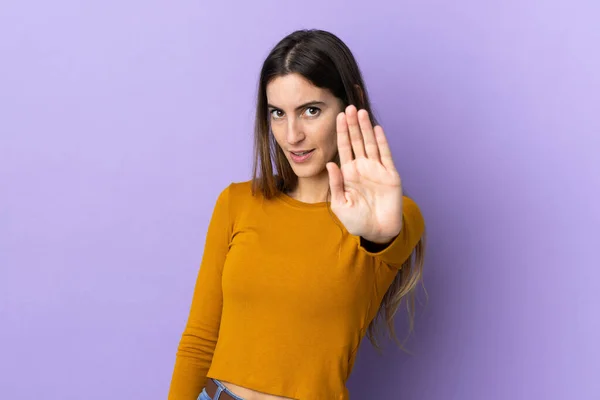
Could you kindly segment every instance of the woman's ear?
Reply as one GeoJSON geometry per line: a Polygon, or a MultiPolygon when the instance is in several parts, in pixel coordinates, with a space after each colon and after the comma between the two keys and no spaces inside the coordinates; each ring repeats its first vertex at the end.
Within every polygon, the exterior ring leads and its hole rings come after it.
{"type": "Polygon", "coordinates": [[[356,108],[360,109],[365,107],[364,93],[362,88],[359,84],[355,84],[354,86],[356,91],[356,93],[360,101],[360,106],[356,108]]]}

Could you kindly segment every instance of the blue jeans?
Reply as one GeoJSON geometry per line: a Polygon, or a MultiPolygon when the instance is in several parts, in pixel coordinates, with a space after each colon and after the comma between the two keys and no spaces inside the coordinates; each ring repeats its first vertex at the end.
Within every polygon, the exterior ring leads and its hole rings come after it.
{"type": "Polygon", "coordinates": [[[205,387],[202,391],[199,396],[197,400],[218,400],[222,392],[225,392],[234,398],[238,400],[244,400],[244,399],[234,394],[222,384],[219,380],[215,379],[212,380],[217,384],[218,388],[216,394],[215,392],[215,396],[211,398],[207,393],[205,387]]]}

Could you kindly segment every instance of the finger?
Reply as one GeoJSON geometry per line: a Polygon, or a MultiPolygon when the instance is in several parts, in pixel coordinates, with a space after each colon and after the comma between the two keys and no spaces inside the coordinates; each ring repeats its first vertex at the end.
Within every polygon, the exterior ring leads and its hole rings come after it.
{"type": "Polygon", "coordinates": [[[365,148],[368,159],[373,159],[379,161],[379,154],[378,145],[376,141],[372,125],[367,110],[362,109],[357,112],[359,125],[362,133],[365,148]]]}
{"type": "Polygon", "coordinates": [[[385,135],[383,130],[381,126],[377,125],[374,129],[375,136],[377,143],[381,161],[386,169],[391,170],[395,170],[394,162],[393,161],[392,154],[385,135]]]}
{"type": "Polygon", "coordinates": [[[340,165],[343,165],[352,161],[352,150],[350,142],[345,112],[342,112],[338,114],[336,122],[337,130],[337,138],[338,150],[340,161],[340,165]]]}
{"type": "Polygon", "coordinates": [[[340,168],[333,162],[328,162],[326,166],[328,172],[330,189],[331,191],[331,204],[341,204],[345,203],[344,189],[343,178],[340,168]]]}
{"type": "Polygon", "coordinates": [[[356,106],[351,105],[346,108],[346,116],[351,143],[355,158],[365,158],[365,152],[362,134],[358,123],[356,106]]]}

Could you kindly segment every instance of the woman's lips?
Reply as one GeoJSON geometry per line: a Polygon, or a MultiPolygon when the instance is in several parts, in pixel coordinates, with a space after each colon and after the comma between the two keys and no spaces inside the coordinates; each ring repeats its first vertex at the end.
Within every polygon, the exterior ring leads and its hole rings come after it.
{"type": "Polygon", "coordinates": [[[293,152],[290,152],[291,157],[293,161],[297,163],[301,163],[305,162],[310,159],[315,149],[313,149],[306,153],[300,155],[293,152]]]}

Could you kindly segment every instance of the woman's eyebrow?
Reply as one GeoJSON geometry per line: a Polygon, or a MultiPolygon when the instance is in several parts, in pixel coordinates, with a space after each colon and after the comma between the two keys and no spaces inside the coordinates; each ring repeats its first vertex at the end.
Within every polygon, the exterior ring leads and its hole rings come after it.
{"type": "MultiPolygon", "coordinates": [[[[314,100],[316,101],[311,101],[303,104],[297,107],[296,106],[296,111],[303,109],[310,106],[318,106],[316,105],[322,106],[326,105],[326,103],[322,101],[318,101],[314,100]]],[[[269,104],[268,105],[269,108],[277,109],[281,109],[282,108],[269,104]]]]}

